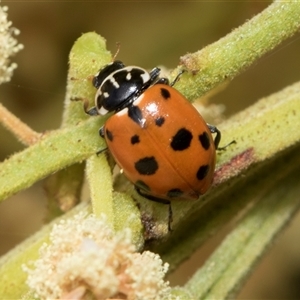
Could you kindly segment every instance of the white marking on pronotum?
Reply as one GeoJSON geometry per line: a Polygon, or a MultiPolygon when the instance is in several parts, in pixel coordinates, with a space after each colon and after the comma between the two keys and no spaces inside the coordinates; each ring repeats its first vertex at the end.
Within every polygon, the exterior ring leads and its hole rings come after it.
{"type": "Polygon", "coordinates": [[[96,99],[103,94],[102,93],[102,92],[99,88],[96,93],[95,98],[96,99]]]}
{"type": "Polygon", "coordinates": [[[98,111],[100,115],[104,115],[108,113],[108,109],[107,111],[104,107],[101,107],[98,111]]]}
{"type": "Polygon", "coordinates": [[[128,72],[126,76],[126,80],[129,81],[131,80],[132,76],[131,77],[131,72],[128,72]]]}
{"type": "MultiPolygon", "coordinates": [[[[140,75],[143,81],[143,83],[145,83],[149,81],[150,80],[150,76],[148,72],[146,70],[136,66],[129,66],[127,67],[123,69],[125,69],[129,72],[127,73],[129,74],[132,70],[137,69],[143,72],[142,73],[141,75],[140,75]]],[[[126,77],[127,80],[130,80],[131,78],[130,76],[130,79],[127,78],[128,75],[126,77]]],[[[131,76],[131,74],[129,75],[131,76]]]]}
{"type": "Polygon", "coordinates": [[[106,99],[107,98],[109,97],[109,93],[105,92],[104,91],[103,95],[106,99]]]}
{"type": "Polygon", "coordinates": [[[118,89],[120,86],[113,76],[111,76],[110,81],[113,85],[114,87],[118,89]]]}
{"type": "Polygon", "coordinates": [[[95,103],[96,107],[98,104],[98,96],[99,98],[102,94],[102,93],[100,89],[98,89],[95,95],[95,103]]]}
{"type": "Polygon", "coordinates": [[[133,71],[131,70],[135,68],[141,69],[139,67],[130,66],[123,68],[129,72],[133,71]]]}
{"type": "Polygon", "coordinates": [[[149,73],[145,72],[140,75],[143,81],[143,83],[145,83],[149,81],[150,80],[150,76],[149,73]]]}

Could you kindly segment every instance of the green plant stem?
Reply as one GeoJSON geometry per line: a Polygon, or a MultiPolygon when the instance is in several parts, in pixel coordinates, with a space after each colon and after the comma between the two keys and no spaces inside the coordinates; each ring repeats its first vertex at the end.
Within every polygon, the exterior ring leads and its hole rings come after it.
{"type": "Polygon", "coordinates": [[[273,240],[289,222],[294,214],[298,211],[300,203],[299,199],[300,189],[299,181],[300,175],[300,170],[299,168],[287,177],[279,184],[273,184],[270,188],[267,194],[263,196],[261,201],[257,202],[255,205],[206,262],[204,266],[190,279],[186,286],[198,299],[228,299],[234,297],[243,283],[249,275],[251,271],[273,240]]]}
{"type": "MultiPolygon", "coordinates": [[[[65,101],[65,109],[63,117],[63,127],[77,124],[78,120],[89,118],[83,109],[83,101],[88,101],[90,107],[94,106],[95,96],[96,89],[92,85],[92,81],[93,75],[97,73],[102,66],[108,63],[112,60],[111,53],[106,50],[106,43],[104,39],[95,33],[87,33],[78,39],[72,48],[69,57],[70,68],[68,73],[67,90],[65,101]],[[82,100],[80,106],[73,100],[78,98],[82,100]]],[[[114,219],[112,185],[112,174],[104,152],[99,155],[93,155],[87,159],[87,164],[86,173],[90,190],[93,212],[98,217],[103,213],[107,216],[107,220],[114,228],[114,219]]],[[[94,139],[102,139],[98,134],[99,126],[94,134],[94,139]]],[[[66,177],[64,180],[67,186],[70,177],[66,177]]],[[[77,175],[82,177],[82,174],[77,175]]],[[[69,193],[72,194],[72,189],[69,193]]]]}
{"type": "Polygon", "coordinates": [[[31,186],[32,184],[48,175],[74,163],[83,161],[93,154],[106,147],[102,139],[94,138],[95,134],[104,121],[102,118],[92,118],[83,122],[76,126],[65,129],[52,132],[46,136],[39,142],[23,151],[12,156],[1,164],[0,173],[0,201],[25,188],[31,186]]]}
{"type": "Polygon", "coordinates": [[[27,124],[24,123],[18,118],[9,111],[0,103],[0,121],[3,125],[5,127],[10,131],[17,137],[19,141],[26,145],[29,145],[33,144],[38,141],[41,136],[41,134],[36,132],[30,128],[27,124]]]}
{"type": "Polygon", "coordinates": [[[74,44],[69,55],[69,68],[67,82],[67,90],[65,100],[65,108],[63,118],[62,127],[74,125],[78,124],[78,120],[83,120],[90,117],[83,111],[83,100],[88,101],[90,106],[95,106],[95,96],[96,90],[92,83],[92,78],[99,70],[99,69],[112,60],[111,53],[106,48],[106,42],[104,38],[94,32],[90,32],[82,35],[74,44]],[[81,102],[81,106],[76,103],[76,99],[81,102]]]}
{"type": "Polygon", "coordinates": [[[106,216],[109,223],[114,227],[114,222],[113,199],[113,194],[112,177],[111,170],[104,151],[100,154],[91,156],[87,161],[87,170],[86,168],[88,182],[89,182],[91,196],[93,209],[93,213],[98,217],[104,213],[106,216]]]}
{"type": "Polygon", "coordinates": [[[193,54],[187,54],[181,58],[181,66],[172,72],[172,79],[178,74],[179,70],[183,68],[189,71],[182,75],[181,80],[176,84],[176,88],[182,92],[190,101],[194,100],[215,87],[224,82],[232,79],[245,70],[261,57],[297,32],[300,27],[300,6],[298,1],[276,1],[267,8],[247,22],[234,30],[225,37],[193,54]]]}
{"type": "MultiPolygon", "coordinates": [[[[111,59],[110,53],[106,48],[106,42],[104,38],[93,32],[82,35],[74,44],[69,55],[69,69],[67,83],[67,91],[65,99],[65,107],[63,115],[63,121],[61,127],[65,128],[76,125],[80,120],[84,120],[88,118],[83,109],[83,101],[89,101],[92,106],[94,99],[95,89],[92,84],[92,77],[103,65],[108,63],[111,59]]],[[[45,182],[45,189],[47,193],[48,201],[48,219],[52,219],[75,206],[80,200],[81,191],[84,178],[84,170],[85,164],[74,164],[50,176],[45,182]]]]}
{"type": "Polygon", "coordinates": [[[57,172],[48,177],[45,181],[43,187],[48,201],[47,206],[47,214],[46,221],[49,221],[69,210],[79,203],[84,179],[84,171],[85,163],[78,163],[72,165],[57,172]]]}

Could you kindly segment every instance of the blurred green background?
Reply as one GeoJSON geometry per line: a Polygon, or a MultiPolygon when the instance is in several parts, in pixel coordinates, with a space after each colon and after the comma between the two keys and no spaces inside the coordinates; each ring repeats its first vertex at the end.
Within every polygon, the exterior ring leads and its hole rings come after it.
{"type": "MultiPolygon", "coordinates": [[[[9,18],[15,27],[21,30],[21,34],[17,39],[26,46],[14,59],[19,65],[11,82],[0,87],[0,101],[10,110],[37,131],[41,132],[58,128],[61,120],[68,64],[68,54],[74,42],[83,32],[95,31],[107,39],[107,46],[112,53],[116,53],[116,42],[121,42],[121,49],[118,58],[128,65],[137,65],[150,69],[157,65],[163,65],[169,68],[177,66],[180,57],[188,52],[194,52],[222,37],[267,7],[269,2],[245,1],[241,2],[211,1],[202,2],[180,1],[76,1],[2,1],[1,4],[9,7],[9,18]]],[[[226,105],[226,115],[230,116],[255,102],[259,98],[265,96],[299,80],[300,60],[300,42],[298,34],[267,55],[245,72],[231,82],[227,88],[211,99],[211,103],[221,103],[226,105]]],[[[299,282],[300,278],[300,246],[297,228],[300,224],[299,219],[281,238],[278,244],[263,261],[240,295],[240,299],[293,299],[300,298],[299,282]]],[[[37,183],[34,187],[22,192],[0,205],[0,254],[4,253],[38,229],[43,222],[46,210],[46,203],[43,193],[42,183],[37,183]]],[[[220,238],[226,229],[216,237],[170,278],[172,284],[182,284],[195,268],[198,267],[220,241],[220,238]]],[[[0,126],[0,157],[1,161],[11,154],[24,148],[9,132],[0,126]]]]}

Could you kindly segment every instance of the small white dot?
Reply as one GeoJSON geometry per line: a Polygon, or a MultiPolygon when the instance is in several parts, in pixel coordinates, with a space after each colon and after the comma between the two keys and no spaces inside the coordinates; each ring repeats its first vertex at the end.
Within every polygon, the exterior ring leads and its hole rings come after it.
{"type": "Polygon", "coordinates": [[[131,80],[132,76],[131,77],[131,72],[129,72],[128,74],[127,72],[126,79],[127,80],[129,80],[127,81],[131,80]]]}
{"type": "Polygon", "coordinates": [[[101,115],[104,115],[108,113],[108,109],[107,111],[104,107],[101,107],[99,111],[100,116],[101,115]]]}
{"type": "Polygon", "coordinates": [[[142,74],[141,75],[143,82],[144,83],[148,82],[150,80],[150,76],[149,73],[146,72],[142,74]]]}
{"type": "Polygon", "coordinates": [[[112,83],[114,87],[118,89],[120,86],[113,76],[110,77],[110,82],[112,83]]]}

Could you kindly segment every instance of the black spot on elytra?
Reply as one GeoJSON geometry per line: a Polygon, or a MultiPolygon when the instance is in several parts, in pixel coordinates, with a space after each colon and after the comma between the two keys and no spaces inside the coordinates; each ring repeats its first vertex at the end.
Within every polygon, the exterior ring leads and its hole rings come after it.
{"type": "Polygon", "coordinates": [[[199,136],[199,140],[202,146],[205,150],[208,150],[210,147],[210,141],[208,133],[206,131],[204,132],[200,135],[199,136]]]}
{"type": "Polygon", "coordinates": [[[106,128],[105,134],[106,132],[106,137],[111,141],[113,141],[113,136],[112,132],[107,129],[106,128]]]}
{"type": "Polygon", "coordinates": [[[170,93],[167,89],[163,88],[161,88],[161,96],[166,100],[167,100],[171,97],[170,93]]]}
{"type": "Polygon", "coordinates": [[[186,149],[189,148],[191,141],[193,137],[191,132],[188,130],[184,128],[182,128],[177,131],[177,132],[172,138],[171,145],[172,149],[176,151],[181,151],[186,149]]]}
{"type": "Polygon", "coordinates": [[[133,135],[131,138],[131,143],[132,145],[136,144],[140,142],[140,139],[138,135],[133,135]]]}
{"type": "Polygon", "coordinates": [[[128,108],[128,116],[135,122],[142,127],[144,127],[144,124],[145,120],[143,118],[142,112],[138,106],[135,106],[133,105],[128,108]]]}
{"type": "Polygon", "coordinates": [[[161,126],[164,124],[165,120],[165,118],[163,117],[159,117],[155,119],[155,124],[160,127],[161,126]]]}
{"type": "Polygon", "coordinates": [[[183,191],[179,190],[181,189],[175,188],[170,190],[167,192],[167,197],[172,198],[180,197],[183,193],[183,191]]]}
{"type": "Polygon", "coordinates": [[[198,180],[203,180],[206,176],[207,175],[209,170],[209,166],[207,165],[202,165],[198,170],[196,175],[198,180]]]}
{"type": "Polygon", "coordinates": [[[142,190],[150,192],[151,190],[149,186],[143,181],[142,180],[138,180],[137,182],[136,180],[135,186],[142,190]]]}
{"type": "Polygon", "coordinates": [[[135,168],[138,172],[139,174],[144,175],[151,175],[155,174],[158,168],[158,164],[154,156],[151,157],[145,157],[135,162],[135,168]]]}

